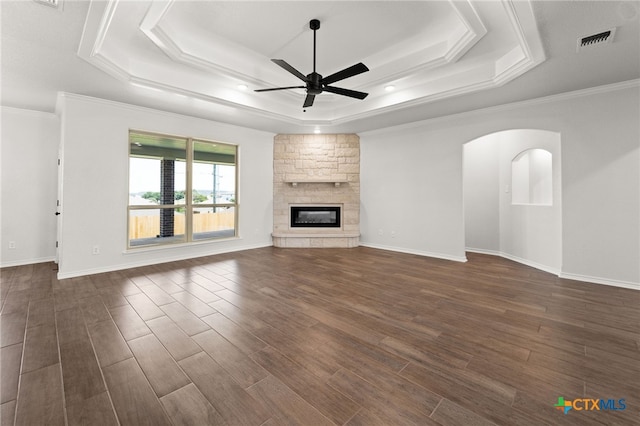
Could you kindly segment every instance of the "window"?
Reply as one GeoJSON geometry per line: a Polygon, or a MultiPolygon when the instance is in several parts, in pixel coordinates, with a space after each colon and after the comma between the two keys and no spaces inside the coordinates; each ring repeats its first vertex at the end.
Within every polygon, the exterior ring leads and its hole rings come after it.
{"type": "Polygon", "coordinates": [[[175,243],[183,243],[232,237],[237,236],[237,186],[236,182],[237,160],[237,147],[229,144],[135,131],[129,133],[129,172],[128,247],[132,248],[175,243]]]}
{"type": "Polygon", "coordinates": [[[512,160],[512,204],[543,205],[552,205],[552,154],[546,150],[540,149],[530,149],[521,153],[512,160]]]}

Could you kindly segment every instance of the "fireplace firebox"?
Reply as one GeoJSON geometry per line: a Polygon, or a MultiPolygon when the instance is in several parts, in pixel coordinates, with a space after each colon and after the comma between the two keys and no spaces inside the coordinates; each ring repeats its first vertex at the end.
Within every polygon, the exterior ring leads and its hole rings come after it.
{"type": "Polygon", "coordinates": [[[341,215],[341,208],[338,206],[291,206],[290,215],[292,228],[299,227],[318,227],[341,228],[341,223],[340,217],[341,215]]]}

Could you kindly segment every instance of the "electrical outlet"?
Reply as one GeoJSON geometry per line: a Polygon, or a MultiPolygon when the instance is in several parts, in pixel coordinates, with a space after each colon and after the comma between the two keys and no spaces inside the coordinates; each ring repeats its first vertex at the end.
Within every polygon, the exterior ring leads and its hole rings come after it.
{"type": "Polygon", "coordinates": [[[100,254],[100,250],[99,246],[95,245],[97,246],[93,246],[92,253],[94,255],[98,255],[100,254]]]}
{"type": "Polygon", "coordinates": [[[395,238],[397,234],[396,231],[392,231],[391,233],[391,237],[394,238],[395,238]]]}
{"type": "Polygon", "coordinates": [[[10,241],[9,244],[8,248],[11,249],[16,249],[16,242],[14,241],[10,241]]]}
{"type": "Polygon", "coordinates": [[[384,234],[383,230],[381,229],[378,230],[378,235],[381,236],[384,234]]]}

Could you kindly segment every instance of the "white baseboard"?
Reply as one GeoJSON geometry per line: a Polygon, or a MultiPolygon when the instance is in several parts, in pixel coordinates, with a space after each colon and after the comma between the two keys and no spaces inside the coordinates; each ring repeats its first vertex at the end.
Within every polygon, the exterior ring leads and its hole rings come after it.
{"type": "Polygon", "coordinates": [[[272,246],[272,243],[266,243],[262,244],[250,245],[215,251],[195,255],[191,254],[184,255],[186,254],[172,256],[160,259],[149,259],[141,261],[126,263],[104,267],[78,270],[67,272],[58,272],[57,279],[65,279],[88,275],[98,274],[120,270],[167,263],[171,262],[198,258],[233,252],[248,250],[272,246]]]}
{"type": "Polygon", "coordinates": [[[561,270],[524,259],[502,252],[490,250],[471,248],[466,248],[466,251],[476,253],[492,255],[501,257],[547,272],[551,273],[563,279],[567,279],[611,286],[631,289],[640,290],[640,283],[631,282],[606,278],[575,274],[562,272],[561,270]]]}
{"type": "Polygon", "coordinates": [[[490,250],[473,248],[467,247],[466,249],[465,247],[465,252],[470,252],[474,253],[491,255],[498,256],[502,257],[502,253],[499,251],[490,250]]]}
{"type": "MultiPolygon", "coordinates": [[[[497,251],[473,248],[465,248],[468,252],[498,256],[556,275],[560,278],[631,289],[640,291],[640,283],[563,272],[551,267],[497,251]]],[[[58,273],[58,279],[64,279],[119,270],[158,264],[158,261],[144,261],[142,262],[133,262],[115,266],[74,271],[67,273],[58,273]]],[[[466,262],[468,258],[437,253],[427,252],[396,247],[365,243],[361,242],[361,246],[428,257],[461,262],[466,262]]],[[[185,256],[175,256],[171,258],[164,259],[159,263],[165,263],[232,252],[254,249],[272,246],[270,243],[235,248],[217,252],[213,252],[196,256],[189,255],[185,256]]],[[[56,257],[46,257],[42,258],[28,259],[0,263],[0,268],[4,268],[50,262],[54,262],[56,257]]]]}
{"type": "Polygon", "coordinates": [[[611,286],[626,288],[636,290],[640,290],[640,283],[609,279],[582,275],[567,273],[561,273],[559,276],[560,278],[593,283],[611,286]]]}
{"type": "Polygon", "coordinates": [[[42,263],[51,262],[55,262],[55,256],[53,257],[47,257],[31,259],[26,259],[14,261],[2,262],[0,264],[0,268],[6,268],[11,267],[28,265],[42,263]]]}
{"type": "Polygon", "coordinates": [[[559,276],[561,272],[559,269],[542,264],[526,259],[506,253],[502,253],[501,256],[512,261],[523,264],[530,267],[559,276]]]}
{"type": "Polygon", "coordinates": [[[366,243],[367,242],[360,242],[360,246],[403,253],[435,258],[454,261],[461,262],[466,262],[467,258],[464,256],[462,257],[439,253],[428,252],[397,247],[366,243]]]}
{"type": "Polygon", "coordinates": [[[558,276],[561,272],[559,269],[542,264],[526,259],[503,252],[497,251],[480,249],[472,248],[466,248],[466,251],[475,253],[492,255],[502,257],[509,260],[546,272],[553,274],[558,276]]]}

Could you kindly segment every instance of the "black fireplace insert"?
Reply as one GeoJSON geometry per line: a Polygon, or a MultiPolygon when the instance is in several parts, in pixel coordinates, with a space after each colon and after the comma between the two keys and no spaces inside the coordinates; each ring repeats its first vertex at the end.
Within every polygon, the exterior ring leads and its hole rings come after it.
{"type": "Polygon", "coordinates": [[[299,206],[293,207],[292,205],[290,214],[291,220],[291,227],[327,227],[338,228],[341,226],[340,217],[340,206],[299,206]]]}

